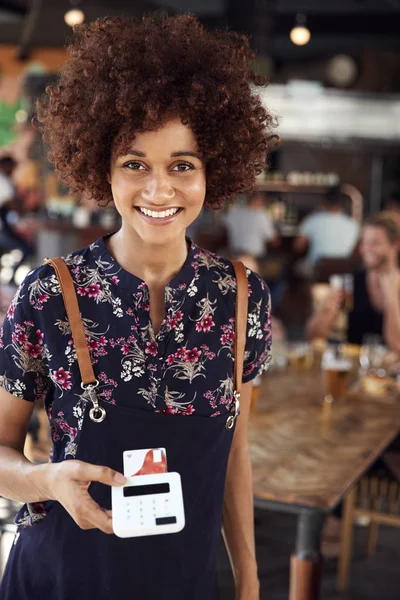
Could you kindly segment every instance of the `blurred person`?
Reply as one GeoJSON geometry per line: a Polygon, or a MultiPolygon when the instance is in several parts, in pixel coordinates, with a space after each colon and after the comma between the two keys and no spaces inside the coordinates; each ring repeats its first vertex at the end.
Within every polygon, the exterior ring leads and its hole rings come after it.
{"type": "Polygon", "coordinates": [[[4,156],[0,158],[0,249],[3,251],[9,251],[17,249],[21,252],[21,258],[13,266],[13,274],[10,283],[14,283],[15,274],[18,269],[34,251],[32,247],[23,239],[10,223],[10,213],[16,210],[21,210],[21,200],[18,196],[12,177],[14,172],[17,167],[17,163],[13,157],[9,156],[4,156]]]}
{"type": "Polygon", "coordinates": [[[274,227],[273,223],[266,210],[265,194],[257,191],[251,194],[246,205],[240,206],[228,211],[223,217],[222,220],[227,232],[229,250],[235,252],[243,252],[256,258],[261,258],[265,256],[267,252],[267,243],[275,241],[277,236],[274,227]]]}
{"type": "Polygon", "coordinates": [[[255,90],[265,81],[253,72],[253,55],[246,37],[230,31],[207,31],[194,16],[158,13],[138,19],[123,17],[104,18],[77,27],[60,78],[50,86],[39,105],[38,120],[59,177],[74,191],[85,192],[102,208],[113,200],[121,219],[121,228],[64,257],[72,292],[77,298],[84,327],[82,343],[74,339],[54,269],[47,263],[30,272],[21,285],[5,319],[0,340],[0,494],[24,503],[17,516],[18,533],[0,586],[0,600],[120,599],[130,597],[169,600],[213,600],[218,597],[216,555],[222,530],[234,572],[237,600],[260,600],[254,537],[253,494],[247,432],[253,381],[268,365],[271,357],[270,298],[267,286],[257,274],[247,270],[249,309],[239,413],[235,389],[235,306],[238,288],[232,262],[197,247],[185,233],[204,205],[215,210],[235,199],[240,192],[254,186],[257,174],[264,168],[273,121],[255,90]],[[165,447],[169,468],[182,476],[186,524],[179,534],[121,538],[114,535],[109,487],[128,483],[121,473],[124,449],[165,447]],[[28,463],[22,452],[28,422],[35,402],[43,399],[51,425],[53,448],[50,462],[39,466],[28,463]],[[83,386],[75,347],[88,350],[90,388],[83,386]]]}
{"type": "MultiPolygon", "coordinates": [[[[392,350],[400,353],[400,271],[398,265],[400,242],[400,229],[390,213],[383,212],[371,216],[363,226],[359,250],[363,264],[363,268],[353,274],[354,287],[353,302],[353,308],[348,315],[347,339],[349,343],[362,344],[363,337],[367,334],[374,334],[382,336],[387,347],[392,350]]],[[[341,309],[343,298],[343,291],[332,291],[316,313],[311,317],[306,326],[308,339],[327,338],[331,329],[337,318],[341,309]]]]}
{"type": "Polygon", "coordinates": [[[335,186],[326,195],[321,205],[320,210],[306,217],[301,223],[298,236],[294,243],[294,250],[300,253],[309,248],[301,269],[306,275],[312,275],[313,268],[320,258],[344,258],[350,256],[356,247],[360,233],[360,225],[355,219],[347,215],[343,211],[340,195],[340,186],[335,186]]]}

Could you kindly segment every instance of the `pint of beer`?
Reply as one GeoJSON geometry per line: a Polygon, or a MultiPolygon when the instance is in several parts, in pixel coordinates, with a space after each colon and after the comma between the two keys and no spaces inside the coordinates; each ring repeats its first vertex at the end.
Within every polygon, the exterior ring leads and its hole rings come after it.
{"type": "Polygon", "coordinates": [[[287,355],[289,364],[297,369],[307,369],[312,367],[313,361],[313,349],[308,343],[304,342],[295,342],[288,344],[287,355]]]}
{"type": "Polygon", "coordinates": [[[353,290],[354,292],[353,275],[351,274],[345,274],[343,277],[344,301],[344,309],[347,313],[353,311],[353,290]]]}
{"type": "Polygon", "coordinates": [[[333,397],[335,399],[343,398],[345,395],[349,384],[350,368],[332,368],[325,370],[325,380],[326,394],[333,397]]]}
{"type": "Polygon", "coordinates": [[[336,400],[344,397],[350,382],[351,362],[344,358],[337,355],[334,350],[329,349],[324,352],[322,362],[322,366],[324,373],[326,395],[331,397],[336,400]]]}

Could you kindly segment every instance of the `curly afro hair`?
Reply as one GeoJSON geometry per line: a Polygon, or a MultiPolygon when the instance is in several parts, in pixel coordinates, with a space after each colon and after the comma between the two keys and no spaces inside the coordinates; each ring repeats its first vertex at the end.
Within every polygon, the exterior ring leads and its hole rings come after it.
{"type": "Polygon", "coordinates": [[[107,180],[112,152],[127,150],[136,133],[158,129],[169,118],[179,116],[184,124],[188,124],[194,133],[206,166],[206,207],[218,208],[233,200],[236,194],[250,190],[254,185],[256,176],[265,168],[267,155],[272,139],[273,118],[262,105],[254,86],[265,85],[265,79],[256,74],[251,67],[254,56],[246,37],[231,31],[207,31],[193,15],[169,16],[165,12],[148,15],[139,20],[125,17],[105,18],[75,28],[73,38],[68,48],[69,55],[58,81],[46,89],[47,95],[38,104],[37,123],[50,147],[49,158],[64,183],[73,191],[83,191],[100,205],[105,207],[112,198],[110,185],[107,180]]]}

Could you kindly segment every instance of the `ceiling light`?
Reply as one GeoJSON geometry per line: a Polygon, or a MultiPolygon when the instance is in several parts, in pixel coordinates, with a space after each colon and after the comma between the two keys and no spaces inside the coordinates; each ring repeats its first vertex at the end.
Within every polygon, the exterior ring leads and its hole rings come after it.
{"type": "Polygon", "coordinates": [[[305,45],[309,42],[311,37],[311,31],[307,28],[306,23],[306,19],[305,15],[297,14],[296,17],[296,24],[290,32],[290,38],[292,42],[296,45],[301,46],[305,45]]]}
{"type": "Polygon", "coordinates": [[[72,9],[65,13],[64,18],[65,22],[71,27],[82,24],[84,22],[85,16],[83,12],[79,9],[72,9]]]}

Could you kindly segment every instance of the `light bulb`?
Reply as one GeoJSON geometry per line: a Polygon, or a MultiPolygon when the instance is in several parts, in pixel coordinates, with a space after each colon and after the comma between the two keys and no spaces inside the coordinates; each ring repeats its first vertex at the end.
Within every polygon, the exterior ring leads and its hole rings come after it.
{"type": "Polygon", "coordinates": [[[310,40],[311,36],[310,30],[306,27],[297,25],[290,32],[290,38],[292,42],[296,45],[302,46],[307,44],[310,40]]]}
{"type": "Polygon", "coordinates": [[[27,111],[23,109],[19,109],[16,113],[15,115],[15,119],[17,123],[22,124],[26,122],[28,117],[28,115],[27,111]]]}
{"type": "Polygon", "coordinates": [[[72,9],[65,13],[64,17],[65,23],[71,27],[82,24],[84,21],[85,17],[84,12],[79,9],[72,9]]]}

